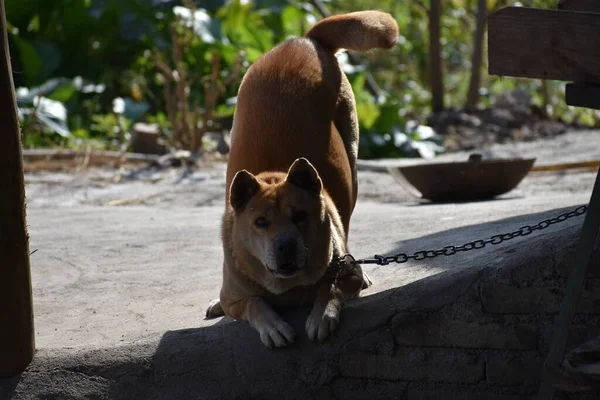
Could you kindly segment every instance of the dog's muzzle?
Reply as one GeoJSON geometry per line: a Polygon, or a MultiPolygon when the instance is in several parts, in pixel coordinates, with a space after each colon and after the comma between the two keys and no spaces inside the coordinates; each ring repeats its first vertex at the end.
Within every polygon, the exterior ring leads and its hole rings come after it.
{"type": "Polygon", "coordinates": [[[297,244],[295,239],[290,239],[289,238],[278,240],[275,244],[275,250],[277,269],[276,271],[272,271],[276,276],[287,277],[294,277],[298,269],[297,260],[297,244]]]}

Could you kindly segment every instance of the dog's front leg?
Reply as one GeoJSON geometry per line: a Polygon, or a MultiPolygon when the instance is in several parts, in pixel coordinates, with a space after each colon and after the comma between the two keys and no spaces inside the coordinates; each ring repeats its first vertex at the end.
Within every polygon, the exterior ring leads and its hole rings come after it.
{"type": "Polygon", "coordinates": [[[261,340],[265,346],[270,348],[274,347],[282,347],[294,342],[295,336],[295,330],[281,318],[263,298],[255,296],[244,299],[245,305],[243,313],[243,317],[259,332],[261,340]]]}
{"type": "Polygon", "coordinates": [[[314,304],[305,326],[308,337],[311,341],[317,340],[320,342],[324,340],[334,332],[339,322],[339,316],[341,309],[343,300],[338,288],[334,285],[332,280],[328,279],[320,284],[314,304]]]}
{"type": "Polygon", "coordinates": [[[340,277],[335,282],[331,279],[325,279],[321,284],[318,290],[316,299],[305,326],[309,339],[313,341],[317,340],[321,342],[331,335],[335,330],[339,323],[339,316],[344,302],[355,297],[359,294],[364,282],[362,276],[355,273],[340,277]]]}

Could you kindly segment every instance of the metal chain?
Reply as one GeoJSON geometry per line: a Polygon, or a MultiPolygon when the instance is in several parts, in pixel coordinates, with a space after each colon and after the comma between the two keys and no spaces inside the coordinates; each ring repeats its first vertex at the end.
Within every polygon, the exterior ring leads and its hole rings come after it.
{"type": "Polygon", "coordinates": [[[424,250],[418,251],[412,254],[400,253],[390,256],[375,255],[373,258],[355,259],[350,253],[337,259],[337,267],[341,268],[359,264],[375,264],[384,266],[393,263],[405,263],[410,260],[421,260],[433,258],[440,256],[451,256],[461,252],[481,249],[487,246],[488,244],[495,245],[508,241],[517,237],[529,235],[536,231],[545,229],[552,225],[565,221],[570,218],[579,216],[583,214],[587,211],[588,207],[584,205],[569,212],[566,212],[555,217],[544,220],[535,225],[526,225],[513,232],[495,235],[485,240],[476,240],[457,246],[445,246],[444,248],[436,250],[424,250]]]}

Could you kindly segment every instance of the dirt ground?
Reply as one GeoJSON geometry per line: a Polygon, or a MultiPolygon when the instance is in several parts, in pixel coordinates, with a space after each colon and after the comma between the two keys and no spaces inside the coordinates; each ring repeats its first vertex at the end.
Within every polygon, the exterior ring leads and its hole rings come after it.
{"type": "MultiPolygon", "coordinates": [[[[33,208],[58,207],[71,207],[87,205],[104,206],[142,205],[166,207],[198,207],[223,205],[225,188],[225,162],[212,162],[204,164],[201,168],[191,171],[182,168],[152,169],[135,174],[134,178],[128,177],[136,167],[118,169],[107,167],[93,167],[77,171],[65,172],[36,172],[26,174],[28,206],[33,208]]],[[[537,157],[536,165],[600,159],[600,131],[583,131],[569,133],[550,139],[533,142],[495,145],[480,151],[486,158],[537,157]]],[[[378,172],[368,167],[429,162],[421,159],[363,161],[359,179],[359,201],[366,200],[387,203],[402,203],[416,200],[387,173],[378,172]]],[[[595,176],[595,171],[532,172],[516,189],[504,196],[520,196],[578,192],[590,190],[595,176]]],[[[460,152],[440,156],[434,161],[465,161],[470,153],[460,152]]]]}

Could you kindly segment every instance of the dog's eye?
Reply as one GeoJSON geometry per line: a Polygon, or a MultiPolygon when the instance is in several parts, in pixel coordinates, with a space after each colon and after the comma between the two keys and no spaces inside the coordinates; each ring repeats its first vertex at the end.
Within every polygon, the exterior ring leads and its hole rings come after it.
{"type": "Polygon", "coordinates": [[[254,224],[259,228],[264,229],[268,227],[269,226],[269,222],[266,218],[262,217],[258,217],[255,221],[254,224]]]}
{"type": "Polygon", "coordinates": [[[292,221],[296,224],[302,223],[308,219],[307,213],[304,211],[297,211],[296,213],[295,211],[292,217],[292,221]]]}

